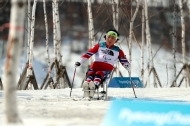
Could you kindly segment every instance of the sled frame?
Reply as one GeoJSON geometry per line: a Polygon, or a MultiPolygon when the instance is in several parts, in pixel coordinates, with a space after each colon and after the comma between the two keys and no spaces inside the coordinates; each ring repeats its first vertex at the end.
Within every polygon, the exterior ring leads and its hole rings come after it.
{"type": "Polygon", "coordinates": [[[90,92],[91,91],[95,91],[94,96],[97,95],[97,98],[94,97],[90,99],[104,100],[107,100],[108,96],[108,86],[110,79],[110,77],[111,73],[107,73],[107,74],[104,80],[102,80],[98,89],[94,89],[94,90],[93,89],[89,89],[85,90],[84,89],[82,90],[83,92],[88,91],[90,92]]]}

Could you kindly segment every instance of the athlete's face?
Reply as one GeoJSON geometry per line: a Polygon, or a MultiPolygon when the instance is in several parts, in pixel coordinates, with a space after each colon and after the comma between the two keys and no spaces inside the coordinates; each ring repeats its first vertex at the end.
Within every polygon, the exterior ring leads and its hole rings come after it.
{"type": "Polygon", "coordinates": [[[116,38],[112,36],[107,36],[106,39],[106,44],[109,46],[113,46],[115,44],[116,40],[116,38]]]}

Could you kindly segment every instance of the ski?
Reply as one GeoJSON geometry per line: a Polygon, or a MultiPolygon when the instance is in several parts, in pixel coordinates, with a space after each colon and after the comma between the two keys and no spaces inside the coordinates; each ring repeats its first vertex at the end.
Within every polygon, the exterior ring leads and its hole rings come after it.
{"type": "Polygon", "coordinates": [[[90,101],[92,100],[88,97],[89,98],[74,98],[71,100],[76,101],[90,101]]]}

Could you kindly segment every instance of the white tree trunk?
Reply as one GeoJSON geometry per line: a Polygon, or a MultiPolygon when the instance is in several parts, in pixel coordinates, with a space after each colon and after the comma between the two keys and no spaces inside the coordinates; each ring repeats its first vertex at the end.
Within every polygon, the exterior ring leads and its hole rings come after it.
{"type": "MultiPolygon", "coordinates": [[[[56,10],[55,7],[54,1],[52,1],[52,7],[53,21],[53,36],[54,50],[54,61],[58,60],[57,56],[58,58],[57,54],[58,55],[57,51],[58,53],[57,49],[58,51],[58,44],[56,40],[57,40],[57,36],[56,32],[57,33],[56,21],[56,17],[55,13],[56,15],[55,10],[56,10]]],[[[56,65],[54,65],[54,79],[55,83],[57,83],[56,80],[57,76],[56,71],[57,73],[56,69],[56,65]]]]}
{"type": "Polygon", "coordinates": [[[59,65],[61,65],[62,58],[60,49],[61,47],[60,48],[61,44],[61,36],[60,23],[59,14],[58,1],[57,0],[53,0],[55,7],[55,12],[53,13],[55,13],[56,27],[56,34],[57,38],[56,36],[57,46],[57,53],[59,57],[59,65]]]}
{"type": "Polygon", "coordinates": [[[118,7],[119,1],[117,0],[112,0],[112,4],[113,18],[113,25],[116,30],[118,30],[118,23],[119,9],[119,5],[118,7]]]}
{"type": "MultiPolygon", "coordinates": [[[[148,7],[147,0],[145,0],[145,13],[146,27],[146,37],[148,52],[148,71],[147,84],[149,88],[150,86],[150,74],[149,74],[151,69],[154,68],[153,59],[152,51],[151,42],[151,38],[149,24],[148,11],[148,7]]],[[[156,83],[155,80],[154,78],[154,83],[156,83]]],[[[154,77],[155,79],[155,76],[154,77]]]]}
{"type": "MultiPolygon", "coordinates": [[[[140,2],[141,1],[137,0],[136,7],[134,14],[130,21],[130,25],[129,36],[129,60],[131,65],[131,69],[132,69],[132,41],[133,27],[134,21],[136,17],[137,13],[139,9],[140,2]]],[[[131,77],[131,71],[129,73],[131,77]]]]}
{"type": "Polygon", "coordinates": [[[57,58],[57,43],[56,39],[57,41],[56,27],[56,23],[55,10],[55,5],[53,0],[52,4],[52,8],[53,20],[53,35],[54,49],[54,57],[55,61],[57,58]]]}
{"type": "Polygon", "coordinates": [[[43,0],[43,2],[44,16],[45,26],[46,32],[46,48],[47,56],[48,70],[48,78],[50,78],[50,77],[51,72],[50,74],[51,70],[50,66],[51,68],[50,63],[49,50],[49,35],[48,26],[47,17],[46,8],[46,4],[45,0],[43,0]]]}
{"type": "MultiPolygon", "coordinates": [[[[59,59],[58,58],[59,62],[59,66],[62,65],[62,57],[60,49],[61,47],[61,33],[60,26],[59,11],[58,4],[58,0],[54,0],[55,9],[55,13],[56,27],[56,34],[57,38],[56,36],[57,46],[57,52],[59,59]]],[[[60,84],[59,88],[60,87],[62,86],[60,85],[64,85],[64,81],[63,78],[58,79],[60,80],[59,84],[60,84]]]]}
{"type": "MultiPolygon", "coordinates": [[[[175,80],[176,76],[176,22],[177,18],[176,7],[175,3],[176,4],[175,0],[174,1],[174,8],[173,23],[173,29],[172,44],[172,48],[173,58],[173,62],[172,69],[173,67],[172,72],[172,80],[175,80]]],[[[175,81],[174,83],[174,87],[176,87],[177,86],[175,81]]]]}
{"type": "Polygon", "coordinates": [[[147,78],[147,87],[150,87],[150,79],[149,75],[150,67],[150,57],[148,52],[150,49],[149,50],[149,46],[148,42],[149,44],[148,39],[148,31],[146,30],[148,30],[147,26],[148,28],[147,23],[148,25],[148,19],[149,21],[148,16],[148,11],[147,13],[148,9],[147,0],[144,0],[145,10],[145,17],[146,31],[145,29],[146,33],[146,39],[147,51],[148,49],[147,54],[147,60],[148,58],[147,65],[147,73],[148,71],[147,78]]]}
{"type": "MultiPolygon", "coordinates": [[[[181,34],[181,38],[182,48],[183,62],[184,66],[186,63],[186,59],[185,54],[186,56],[185,45],[185,23],[184,19],[183,4],[183,0],[180,0],[180,7],[181,21],[181,25],[182,29],[181,34]]],[[[187,87],[187,71],[184,75],[185,79],[185,84],[187,87]]]]}
{"type": "Polygon", "coordinates": [[[144,85],[144,49],[145,35],[145,11],[144,7],[145,9],[144,0],[142,0],[142,38],[141,53],[141,81],[144,85]]]}
{"type": "MultiPolygon", "coordinates": [[[[118,30],[118,19],[119,13],[118,15],[119,11],[118,3],[119,5],[118,0],[112,0],[112,5],[113,19],[113,25],[116,30],[118,30]]],[[[116,66],[116,76],[119,77],[119,62],[117,62],[115,66],[116,66]]]]}
{"type": "Polygon", "coordinates": [[[30,12],[31,8],[30,7],[31,3],[30,5],[31,1],[29,0],[28,1],[28,39],[27,52],[27,63],[29,61],[30,51],[30,42],[31,28],[31,14],[30,12]]]}
{"type": "MultiPolygon", "coordinates": [[[[32,13],[31,28],[30,43],[30,52],[29,61],[29,65],[27,71],[27,76],[32,76],[33,75],[32,70],[33,56],[33,52],[34,38],[35,24],[35,14],[36,10],[37,0],[34,0],[33,6],[32,9],[32,13]]],[[[32,83],[29,83],[28,88],[28,89],[32,89],[32,83]]]]}
{"type": "MultiPolygon", "coordinates": [[[[94,29],[93,20],[92,13],[91,4],[91,0],[86,1],[88,2],[88,21],[89,35],[89,48],[90,48],[94,45],[95,41],[94,34],[94,29]]],[[[92,62],[92,58],[90,58],[89,61],[89,66],[92,62]]]]}
{"type": "Polygon", "coordinates": [[[19,65],[20,54],[22,50],[23,41],[24,29],[25,9],[26,6],[25,3],[27,1],[23,0],[12,0],[11,3],[11,8],[10,25],[8,42],[6,56],[5,68],[4,77],[4,83],[3,81],[4,87],[4,95],[3,93],[4,99],[5,119],[6,123],[17,123],[21,122],[17,111],[17,107],[16,88],[16,84],[17,84],[16,80],[17,72],[19,65]]]}

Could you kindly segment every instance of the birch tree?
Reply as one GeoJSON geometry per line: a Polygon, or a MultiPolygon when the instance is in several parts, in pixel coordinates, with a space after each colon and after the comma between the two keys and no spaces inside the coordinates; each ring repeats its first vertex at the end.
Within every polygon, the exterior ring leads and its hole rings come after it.
{"type": "MultiPolygon", "coordinates": [[[[118,31],[118,23],[119,9],[119,1],[117,0],[112,0],[112,4],[113,18],[113,24],[114,28],[118,31]]],[[[116,76],[119,76],[119,62],[117,62],[116,65],[116,76]]]]}
{"type": "Polygon", "coordinates": [[[31,28],[31,14],[30,12],[31,8],[30,7],[31,3],[30,5],[31,1],[29,0],[28,1],[28,39],[27,52],[27,62],[29,62],[30,50],[30,42],[31,28]]]}
{"type": "Polygon", "coordinates": [[[57,39],[56,28],[56,23],[55,10],[55,5],[53,0],[52,3],[52,9],[53,23],[53,36],[54,50],[54,60],[57,60],[57,44],[56,37],[57,39]]]}
{"type": "Polygon", "coordinates": [[[151,51],[152,53],[151,48],[151,42],[150,44],[151,40],[150,31],[149,24],[148,11],[148,7],[147,0],[145,0],[145,11],[146,25],[146,38],[148,53],[147,52],[148,58],[148,64],[147,65],[148,71],[147,84],[149,88],[150,86],[150,73],[152,66],[151,62],[152,63],[153,62],[151,56],[151,51]]]}
{"type": "Polygon", "coordinates": [[[54,15],[55,13],[55,19],[56,33],[56,38],[57,48],[57,52],[59,59],[59,64],[61,65],[62,58],[60,49],[61,43],[61,33],[60,26],[59,11],[58,4],[58,0],[53,0],[53,3],[55,8],[54,12],[55,10],[54,15]]]}
{"type": "Polygon", "coordinates": [[[188,65],[187,66],[186,60],[186,56],[185,41],[185,22],[184,17],[183,4],[183,0],[180,0],[180,7],[181,21],[181,28],[182,26],[181,37],[182,49],[183,61],[185,72],[184,76],[186,88],[187,86],[187,77],[189,82],[190,82],[188,65]]]}
{"type": "Polygon", "coordinates": [[[24,29],[25,9],[25,0],[12,0],[11,3],[11,8],[10,25],[8,41],[6,56],[5,68],[4,77],[4,93],[3,95],[4,99],[5,119],[6,123],[17,123],[21,122],[21,121],[18,114],[17,107],[16,88],[16,80],[17,72],[19,65],[19,59],[22,48],[23,42],[24,29]]]}
{"type": "Polygon", "coordinates": [[[48,80],[51,76],[51,67],[50,62],[49,49],[49,35],[48,24],[47,17],[46,8],[46,4],[45,0],[43,0],[43,4],[44,14],[44,18],[46,33],[46,47],[47,57],[48,71],[48,80]]]}
{"type": "MultiPolygon", "coordinates": [[[[56,15],[55,10],[56,10],[55,7],[54,1],[52,1],[52,8],[53,22],[53,36],[54,50],[54,61],[55,63],[58,59],[57,56],[58,58],[57,54],[58,56],[58,50],[57,52],[58,48],[58,45],[56,39],[57,41],[57,36],[56,32],[57,34],[56,29],[57,31],[56,27],[57,29],[56,24],[56,18],[55,13],[56,15]]],[[[57,69],[55,64],[54,67],[54,80],[56,81],[56,80],[57,78],[57,73],[56,75],[57,71],[56,72],[57,69]]],[[[56,83],[58,82],[56,82],[54,82],[56,83]]]]}
{"type": "Polygon", "coordinates": [[[149,39],[150,37],[149,24],[148,13],[148,9],[147,0],[145,0],[145,13],[146,27],[146,41],[148,53],[147,54],[148,59],[147,68],[148,73],[147,80],[147,84],[149,88],[150,86],[150,79],[149,75],[150,69],[150,60],[151,62],[149,50],[150,50],[149,42],[151,40],[149,39]]]}
{"type": "MultiPolygon", "coordinates": [[[[177,18],[176,7],[176,0],[172,1],[174,2],[174,6],[173,19],[173,31],[172,42],[172,46],[173,60],[173,66],[172,69],[173,67],[172,72],[172,79],[175,79],[176,77],[176,22],[177,18]]],[[[176,84],[176,80],[174,83],[175,88],[177,85],[176,84]]]]}
{"type": "Polygon", "coordinates": [[[150,86],[150,76],[152,71],[154,75],[153,78],[154,87],[157,87],[156,81],[156,77],[159,83],[160,87],[162,87],[161,83],[159,79],[156,71],[154,67],[153,59],[152,48],[151,41],[152,43],[151,38],[149,24],[148,11],[148,7],[147,0],[145,0],[145,12],[146,28],[146,39],[148,51],[148,61],[147,65],[148,71],[147,84],[149,88],[150,86]]]}
{"type": "MultiPolygon", "coordinates": [[[[89,37],[89,48],[90,48],[95,44],[94,31],[93,19],[92,14],[91,4],[91,0],[87,0],[88,4],[88,23],[89,37]]],[[[89,61],[89,66],[92,62],[92,58],[90,58],[89,61]]]]}
{"type": "Polygon", "coordinates": [[[183,59],[183,63],[186,64],[186,60],[185,55],[186,55],[185,46],[185,24],[184,17],[183,4],[183,0],[180,0],[180,7],[181,21],[181,27],[182,31],[181,32],[181,36],[182,50],[183,59]]]}
{"type": "Polygon", "coordinates": [[[183,61],[183,65],[181,69],[177,75],[175,79],[172,83],[170,87],[174,87],[177,79],[178,79],[179,75],[183,73],[181,72],[184,71],[184,73],[182,79],[181,79],[179,84],[178,87],[180,87],[182,82],[183,82],[184,78],[185,80],[185,84],[186,88],[188,85],[186,84],[189,84],[190,87],[190,76],[189,69],[188,65],[186,61],[186,56],[185,41],[185,23],[184,16],[185,18],[183,7],[184,2],[185,1],[181,0],[179,2],[180,11],[181,21],[181,39],[182,49],[183,61]],[[188,79],[188,82],[187,81],[188,79]]]}
{"type": "MultiPolygon", "coordinates": [[[[59,66],[62,65],[62,57],[60,49],[61,43],[61,33],[60,26],[59,13],[58,2],[57,0],[53,0],[52,5],[53,3],[53,17],[55,29],[54,28],[55,32],[54,30],[55,37],[54,35],[55,39],[54,37],[54,44],[55,48],[53,49],[57,49],[54,51],[56,51],[56,55],[55,53],[56,57],[55,60],[59,61],[59,66]],[[58,58],[59,56],[59,60],[58,58]]],[[[61,78],[59,82],[55,82],[58,83],[59,83],[60,86],[58,87],[60,87],[63,82],[64,82],[63,78],[61,78]]],[[[55,71],[55,79],[57,79],[58,75],[56,75],[57,73],[57,71],[55,67],[54,73],[55,71]]],[[[56,65],[54,66],[56,67],[56,65]]]]}
{"type": "MultiPolygon", "coordinates": [[[[139,9],[140,1],[138,0],[136,2],[136,8],[134,13],[130,20],[130,24],[129,35],[129,59],[131,66],[132,64],[132,41],[133,27],[134,21],[136,17],[137,13],[139,9]]],[[[129,76],[131,76],[131,71],[129,71],[129,76]]]]}
{"type": "Polygon", "coordinates": [[[142,34],[142,38],[141,53],[141,81],[143,85],[144,83],[144,49],[145,35],[144,33],[145,29],[145,11],[144,7],[145,9],[144,0],[142,0],[142,32],[141,30],[142,34]]]}
{"type": "Polygon", "coordinates": [[[112,4],[113,18],[113,25],[116,30],[118,30],[118,23],[119,9],[119,1],[117,0],[112,0],[112,4]]]}
{"type": "MultiPolygon", "coordinates": [[[[34,0],[33,6],[32,9],[32,17],[31,22],[31,26],[30,30],[31,28],[30,42],[30,47],[29,51],[30,49],[29,61],[29,65],[27,71],[27,77],[29,77],[33,75],[32,69],[33,55],[33,51],[34,39],[34,35],[35,21],[35,14],[36,10],[37,0],[34,0]]],[[[32,83],[30,82],[28,87],[29,87],[30,90],[32,87],[32,83]]]]}

